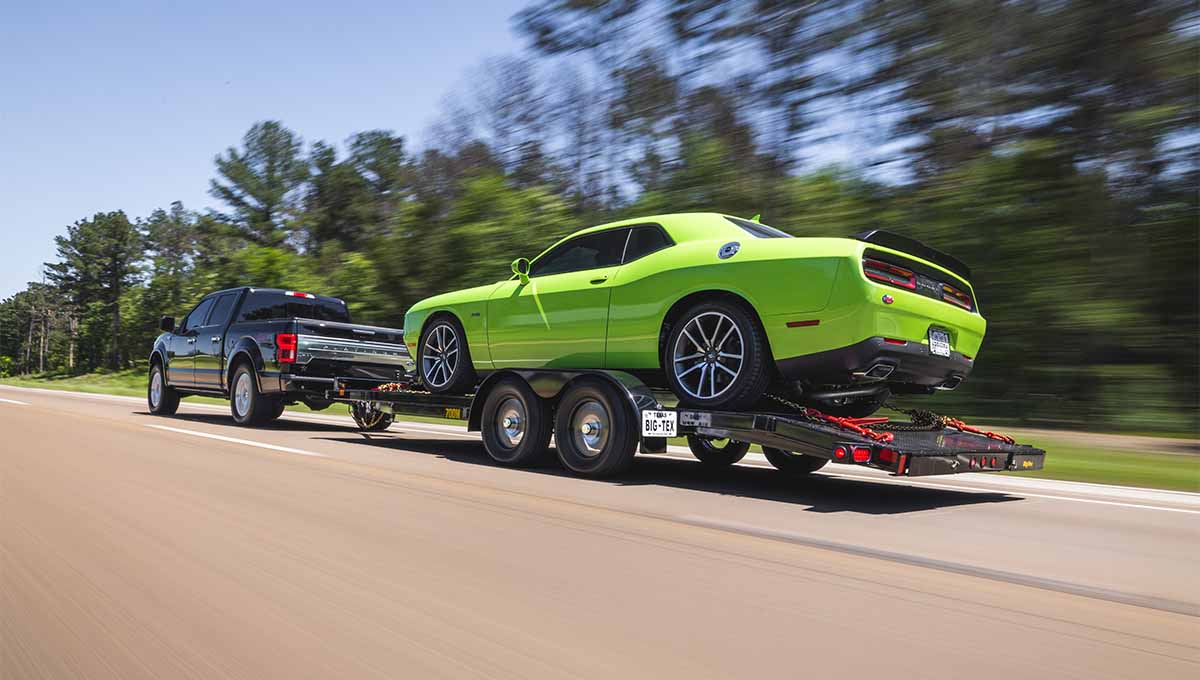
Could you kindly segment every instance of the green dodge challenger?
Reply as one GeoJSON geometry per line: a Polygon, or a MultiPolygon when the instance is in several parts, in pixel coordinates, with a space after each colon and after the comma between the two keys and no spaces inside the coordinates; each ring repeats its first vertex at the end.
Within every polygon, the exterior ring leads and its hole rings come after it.
{"type": "Polygon", "coordinates": [[[797,238],[758,222],[715,213],[686,213],[625,220],[581,230],[559,241],[532,260],[516,259],[511,279],[432,297],[415,304],[405,318],[406,341],[415,354],[422,383],[435,393],[469,393],[484,373],[503,368],[615,369],[631,372],[651,384],[669,387],[684,404],[715,409],[748,408],[769,391],[839,415],[858,416],[873,413],[890,393],[925,393],[956,387],[970,372],[985,330],[965,265],[956,259],[905,237],[876,230],[850,238],[797,238]]]}

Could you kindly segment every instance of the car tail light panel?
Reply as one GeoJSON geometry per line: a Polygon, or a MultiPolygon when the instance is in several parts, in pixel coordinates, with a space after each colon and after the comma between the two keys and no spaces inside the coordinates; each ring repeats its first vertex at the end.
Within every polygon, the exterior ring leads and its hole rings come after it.
{"type": "Polygon", "coordinates": [[[863,272],[868,278],[905,289],[916,290],[916,275],[911,270],[876,259],[867,258],[863,260],[863,272]]]}
{"type": "Polygon", "coordinates": [[[298,338],[296,334],[288,333],[276,334],[276,361],[279,363],[284,363],[288,364],[295,363],[297,355],[298,338]]]}
{"type": "Polygon", "coordinates": [[[963,291],[947,284],[943,284],[943,300],[969,311],[973,311],[973,304],[971,296],[963,291]]]}

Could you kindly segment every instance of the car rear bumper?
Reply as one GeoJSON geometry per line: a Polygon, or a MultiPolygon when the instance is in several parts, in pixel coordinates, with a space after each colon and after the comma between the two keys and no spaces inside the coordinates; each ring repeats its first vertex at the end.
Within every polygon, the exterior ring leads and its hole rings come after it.
{"type": "Polygon", "coordinates": [[[845,384],[885,380],[892,383],[902,383],[951,389],[968,376],[973,366],[973,361],[960,352],[952,351],[949,358],[932,355],[927,345],[919,342],[891,343],[883,337],[872,337],[849,346],[780,360],[776,364],[781,374],[789,380],[801,380],[817,384],[845,384]]]}

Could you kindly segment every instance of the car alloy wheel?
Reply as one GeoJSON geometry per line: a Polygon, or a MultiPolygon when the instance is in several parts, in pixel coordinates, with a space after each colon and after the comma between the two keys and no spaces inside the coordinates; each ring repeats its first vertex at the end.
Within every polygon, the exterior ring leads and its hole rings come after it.
{"type": "Polygon", "coordinates": [[[683,390],[690,396],[697,399],[710,400],[722,395],[732,387],[741,373],[744,365],[744,341],[740,330],[734,320],[722,312],[708,311],[692,317],[684,326],[676,341],[673,351],[673,368],[675,379],[683,390]]]}
{"type": "Polygon", "coordinates": [[[435,327],[430,333],[426,339],[422,354],[422,363],[423,377],[427,385],[437,388],[447,385],[452,379],[458,364],[459,342],[457,335],[453,327],[448,324],[444,323],[435,327]]]}

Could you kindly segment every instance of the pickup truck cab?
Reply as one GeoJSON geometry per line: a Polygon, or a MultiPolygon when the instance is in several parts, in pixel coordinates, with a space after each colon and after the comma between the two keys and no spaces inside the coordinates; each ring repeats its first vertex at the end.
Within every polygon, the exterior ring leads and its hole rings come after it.
{"type": "Polygon", "coordinates": [[[302,402],[317,411],[332,404],[322,397],[338,381],[344,385],[368,388],[404,379],[413,367],[401,330],[353,324],[344,300],[305,292],[245,287],[209,293],[178,324],[173,317],[164,317],[149,360],[148,403],[151,413],[169,416],[177,410],[180,398],[190,395],[216,396],[229,399],[234,420],[242,425],[256,425],[278,418],[286,405],[302,402]]]}

